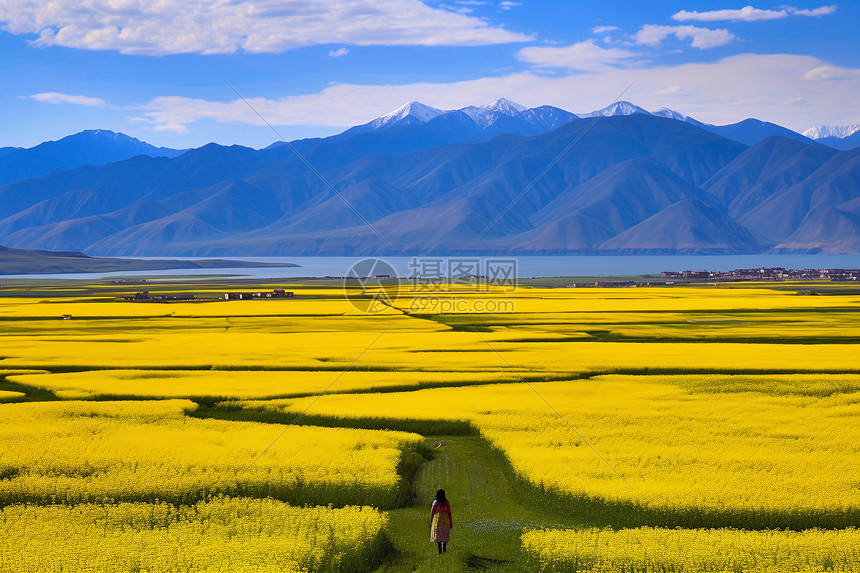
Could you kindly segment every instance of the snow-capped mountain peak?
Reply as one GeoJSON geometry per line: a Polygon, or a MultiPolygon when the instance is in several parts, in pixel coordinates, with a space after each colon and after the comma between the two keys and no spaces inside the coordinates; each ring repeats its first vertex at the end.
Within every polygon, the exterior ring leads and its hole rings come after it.
{"type": "Polygon", "coordinates": [[[492,104],[480,106],[467,106],[459,110],[473,119],[478,126],[485,128],[496,122],[501,116],[520,117],[527,108],[505,98],[501,98],[492,104]]]}
{"type": "Polygon", "coordinates": [[[658,110],[650,112],[653,116],[663,117],[673,119],[680,121],[686,121],[689,117],[674,110],[664,107],[658,110]]]}
{"type": "MultiPolygon", "coordinates": [[[[505,98],[500,98],[491,104],[476,106],[469,106],[456,110],[441,110],[416,101],[412,101],[387,114],[362,125],[351,128],[343,134],[352,134],[377,130],[397,126],[425,124],[432,122],[437,125],[436,129],[447,130],[455,129],[476,130],[469,137],[481,139],[483,133],[489,136],[505,133],[528,135],[543,133],[559,127],[579,117],[562,109],[547,105],[534,108],[529,108],[505,98]]],[[[451,133],[446,131],[446,138],[451,133]]]]}
{"type": "Polygon", "coordinates": [[[421,123],[425,123],[438,116],[447,112],[426,105],[417,101],[411,101],[386,115],[379,118],[373,122],[376,127],[403,120],[407,117],[413,117],[421,123]]]}
{"type": "Polygon", "coordinates": [[[860,124],[853,124],[855,125],[839,126],[830,126],[824,125],[811,128],[803,132],[802,135],[814,140],[822,139],[831,137],[841,139],[848,137],[860,131],[860,124]]]}
{"type": "Polygon", "coordinates": [[[619,101],[599,110],[583,114],[578,114],[582,117],[613,116],[624,116],[639,113],[647,115],[652,115],[648,111],[627,101],[619,101]]]}
{"type": "Polygon", "coordinates": [[[492,109],[504,114],[514,116],[528,109],[522,105],[505,98],[501,98],[489,106],[486,106],[487,109],[492,109]]]}

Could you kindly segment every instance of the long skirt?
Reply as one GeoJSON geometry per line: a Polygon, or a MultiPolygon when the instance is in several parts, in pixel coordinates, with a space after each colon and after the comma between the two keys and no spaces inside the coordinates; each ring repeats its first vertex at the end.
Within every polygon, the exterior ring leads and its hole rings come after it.
{"type": "Polygon", "coordinates": [[[451,527],[450,519],[447,513],[436,513],[433,517],[431,526],[430,541],[434,543],[443,542],[448,544],[449,540],[451,527]]]}

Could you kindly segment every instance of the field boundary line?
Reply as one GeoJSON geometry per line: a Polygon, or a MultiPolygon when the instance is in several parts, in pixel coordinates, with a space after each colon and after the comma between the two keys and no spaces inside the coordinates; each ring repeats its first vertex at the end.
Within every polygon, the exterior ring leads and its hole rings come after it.
{"type": "Polygon", "coordinates": [[[636,490],[613,465],[574,427],[530,382],[516,369],[507,360],[491,343],[478,332],[474,333],[503,361],[510,371],[514,373],[525,384],[554,412],[556,416],[564,422],[570,430],[574,432],[581,442],[588,446],[588,448],[628,486],[632,492],[636,490]]]}
{"type": "Polygon", "coordinates": [[[365,353],[385,334],[388,332],[388,328],[378,334],[376,338],[368,345],[342,370],[338,374],[322,391],[315,395],[311,402],[288,423],[281,433],[276,436],[274,440],[264,449],[240,472],[236,478],[237,481],[255,465],[285,434],[290,428],[294,427],[297,421],[302,418],[318,400],[329,391],[334,384],[347,372],[351,369],[354,364],[360,360],[365,353]]]}

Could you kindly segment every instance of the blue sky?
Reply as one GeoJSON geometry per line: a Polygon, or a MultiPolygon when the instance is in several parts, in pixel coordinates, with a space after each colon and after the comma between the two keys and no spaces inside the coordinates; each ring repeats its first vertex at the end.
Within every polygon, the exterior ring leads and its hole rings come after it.
{"type": "Polygon", "coordinates": [[[753,116],[801,131],[816,125],[860,124],[860,34],[860,3],[795,2],[791,4],[678,1],[642,1],[322,0],[231,0],[82,0],[75,2],[0,0],[0,146],[30,146],[86,129],[100,128],[123,132],[160,146],[189,147],[213,142],[261,147],[278,138],[234,93],[228,82],[288,139],[332,134],[386,113],[413,99],[444,109],[486,104],[504,96],[527,106],[550,104],[575,112],[587,112],[607,105],[632,83],[623,98],[651,110],[666,106],[708,123],[725,124],[753,116]]]}

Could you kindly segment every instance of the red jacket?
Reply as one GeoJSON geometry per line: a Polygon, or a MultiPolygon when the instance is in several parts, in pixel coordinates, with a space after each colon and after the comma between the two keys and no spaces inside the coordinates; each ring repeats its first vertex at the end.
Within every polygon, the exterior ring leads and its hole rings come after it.
{"type": "MultiPolygon", "coordinates": [[[[448,522],[448,527],[451,528],[453,527],[453,523],[451,513],[450,503],[448,501],[440,503],[434,500],[431,506],[431,521],[433,516],[438,513],[443,514],[447,514],[448,522]]],[[[440,516],[440,521],[442,521],[442,516],[440,516]]],[[[445,526],[443,525],[440,523],[441,526],[445,526]]]]}

